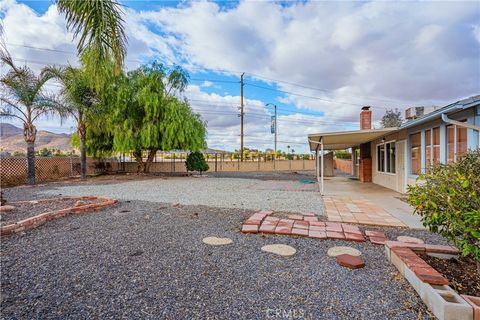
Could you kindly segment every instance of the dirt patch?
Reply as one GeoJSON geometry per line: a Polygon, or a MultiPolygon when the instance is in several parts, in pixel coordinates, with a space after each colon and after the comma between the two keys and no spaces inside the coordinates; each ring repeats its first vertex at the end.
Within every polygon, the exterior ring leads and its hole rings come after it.
{"type": "Polygon", "coordinates": [[[421,258],[425,260],[430,265],[439,272],[443,274],[450,282],[451,287],[459,293],[474,296],[480,296],[480,274],[477,269],[476,263],[473,259],[464,257],[452,258],[447,260],[429,256],[427,255],[422,255],[421,258]]]}
{"type": "MultiPolygon", "coordinates": [[[[1,213],[0,218],[0,226],[12,224],[25,219],[31,217],[47,212],[60,210],[74,207],[78,200],[78,199],[60,199],[56,199],[37,201],[10,202],[8,203],[16,208],[13,211],[1,213]]],[[[80,200],[82,205],[86,205],[100,202],[103,200],[80,200]]]]}

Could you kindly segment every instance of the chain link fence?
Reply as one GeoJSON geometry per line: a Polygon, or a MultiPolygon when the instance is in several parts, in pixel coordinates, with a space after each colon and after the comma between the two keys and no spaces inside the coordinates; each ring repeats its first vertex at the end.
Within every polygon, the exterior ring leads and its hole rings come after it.
{"type": "MultiPolygon", "coordinates": [[[[241,162],[237,153],[204,153],[210,172],[241,172],[262,171],[315,170],[315,160],[313,156],[307,155],[291,155],[273,160],[270,155],[249,155],[241,162]]],[[[42,157],[36,156],[36,182],[40,183],[64,179],[80,175],[80,157],[42,157]]],[[[138,165],[132,154],[105,159],[87,159],[87,174],[115,173],[126,172],[135,174],[138,170],[138,165]]],[[[5,157],[0,159],[0,183],[1,187],[21,185],[27,183],[27,157],[5,157]]],[[[158,152],[154,158],[150,169],[150,173],[181,173],[187,172],[185,163],[188,153],[170,152],[158,152]]],[[[146,161],[147,154],[145,152],[143,161],[146,161]]]]}
{"type": "MultiPolygon", "coordinates": [[[[35,158],[36,180],[38,183],[59,180],[65,178],[80,175],[80,159],[77,157],[37,157],[35,158]]],[[[27,157],[9,157],[7,158],[0,158],[0,184],[2,187],[20,185],[27,183],[27,157]]]]}

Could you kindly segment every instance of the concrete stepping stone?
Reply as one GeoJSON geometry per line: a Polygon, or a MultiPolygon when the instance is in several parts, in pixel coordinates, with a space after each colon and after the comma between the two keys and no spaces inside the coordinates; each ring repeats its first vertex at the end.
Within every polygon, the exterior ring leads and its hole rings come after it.
{"type": "Polygon", "coordinates": [[[282,244],[273,244],[271,245],[266,245],[262,247],[261,248],[262,251],[271,253],[276,254],[282,256],[292,256],[296,253],[296,249],[290,246],[282,244]]]}
{"type": "Polygon", "coordinates": [[[202,240],[204,244],[215,246],[227,245],[232,243],[233,241],[229,238],[208,237],[207,237],[202,240]]]}
{"type": "Polygon", "coordinates": [[[409,236],[399,236],[398,235],[397,240],[402,242],[409,243],[424,244],[424,241],[421,239],[409,236]]]}
{"type": "Polygon", "coordinates": [[[336,247],[332,247],[327,251],[327,255],[331,257],[335,257],[344,254],[346,254],[354,256],[360,256],[361,254],[362,253],[358,250],[354,248],[345,246],[334,246],[336,247]]]}
{"type": "Polygon", "coordinates": [[[15,207],[11,205],[3,205],[5,206],[0,206],[0,212],[9,212],[15,210],[15,207]]]}
{"type": "Polygon", "coordinates": [[[352,269],[356,269],[363,268],[365,265],[364,259],[359,256],[355,256],[348,254],[343,254],[336,256],[336,261],[339,265],[352,269]]]}

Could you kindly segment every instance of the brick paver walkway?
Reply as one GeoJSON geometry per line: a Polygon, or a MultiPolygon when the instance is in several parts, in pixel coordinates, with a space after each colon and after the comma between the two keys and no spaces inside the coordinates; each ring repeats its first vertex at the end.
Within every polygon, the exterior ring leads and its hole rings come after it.
{"type": "MultiPolygon", "coordinates": [[[[448,280],[423,260],[415,253],[434,253],[451,254],[455,255],[459,254],[458,249],[450,246],[425,244],[423,243],[413,243],[398,241],[389,241],[383,232],[377,231],[365,230],[366,238],[360,229],[356,226],[348,224],[331,222],[322,222],[312,213],[306,213],[289,215],[287,220],[272,215],[273,211],[261,211],[254,214],[243,223],[241,232],[246,233],[265,233],[281,235],[297,236],[301,236],[318,239],[325,239],[340,240],[364,242],[368,239],[373,244],[385,246],[389,259],[393,264],[397,265],[399,261],[403,261],[423,282],[440,285],[448,284],[448,280]]],[[[397,266],[400,271],[401,266],[397,266]]],[[[357,211],[357,208],[351,208],[357,211]]]]}
{"type": "Polygon", "coordinates": [[[371,225],[406,227],[406,225],[398,219],[394,217],[382,208],[377,206],[369,200],[363,199],[353,199],[349,197],[337,197],[327,196],[323,198],[327,215],[329,221],[371,225]]]}
{"type": "Polygon", "coordinates": [[[364,242],[365,238],[357,226],[332,222],[320,222],[316,216],[312,213],[289,215],[287,219],[282,219],[271,215],[273,211],[261,211],[254,214],[243,223],[242,232],[247,233],[267,233],[285,235],[291,235],[302,236],[319,239],[332,239],[352,241],[364,242]]]}

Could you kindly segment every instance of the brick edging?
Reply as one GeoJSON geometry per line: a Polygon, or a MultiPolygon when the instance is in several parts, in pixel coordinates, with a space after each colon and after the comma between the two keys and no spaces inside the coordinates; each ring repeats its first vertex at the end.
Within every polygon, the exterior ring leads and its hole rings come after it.
{"type": "Polygon", "coordinates": [[[398,241],[386,241],[385,246],[389,252],[390,257],[393,256],[397,259],[401,260],[403,264],[407,266],[422,281],[426,283],[438,285],[448,285],[449,281],[441,274],[416,254],[419,253],[439,253],[455,255],[460,253],[457,248],[449,246],[435,245],[412,243],[406,243],[398,241]]]}
{"type": "MultiPolygon", "coordinates": [[[[35,216],[24,219],[13,224],[5,225],[0,228],[0,236],[2,237],[33,229],[47,222],[47,221],[63,217],[69,214],[76,214],[95,211],[111,207],[119,201],[116,200],[109,197],[101,196],[83,196],[81,197],[68,197],[34,200],[40,202],[47,202],[53,200],[102,200],[101,202],[74,207],[42,213],[35,216]]],[[[25,203],[31,201],[19,201],[15,203],[25,203]]]]}

